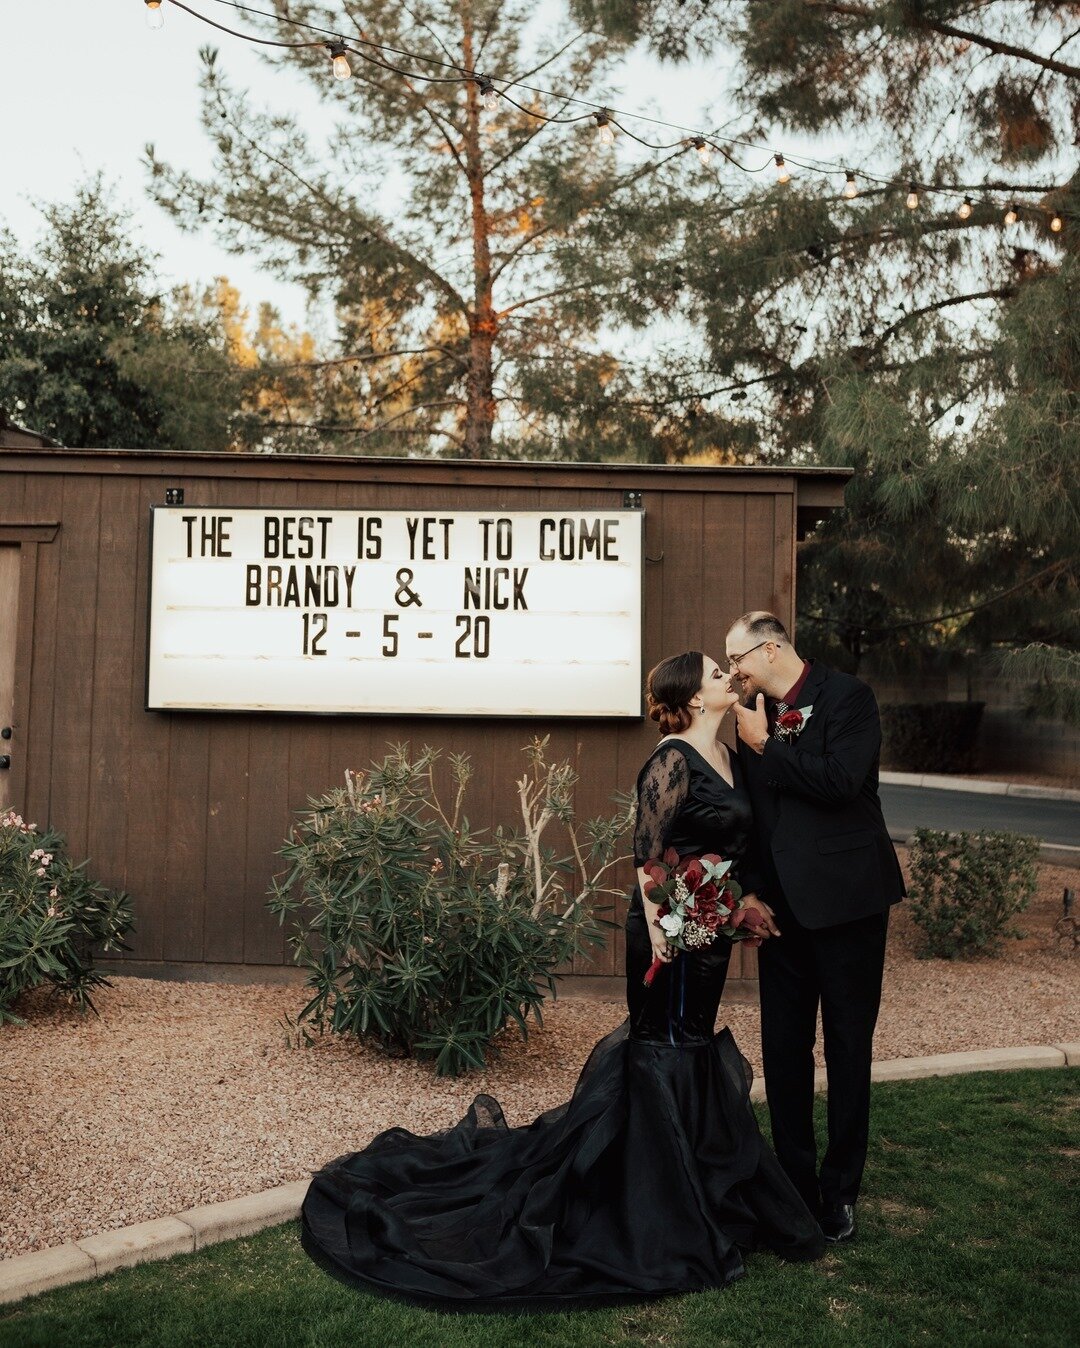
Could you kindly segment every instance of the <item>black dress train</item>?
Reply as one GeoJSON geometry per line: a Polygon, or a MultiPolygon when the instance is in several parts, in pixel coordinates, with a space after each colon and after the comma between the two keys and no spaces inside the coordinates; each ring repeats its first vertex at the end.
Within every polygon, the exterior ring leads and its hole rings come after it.
{"type": "MultiPolygon", "coordinates": [[[[751,1071],[728,1029],[713,1031],[732,946],[724,937],[705,949],[678,954],[645,988],[643,976],[652,958],[644,910],[635,887],[626,923],[627,1021],[593,1046],[569,1100],[522,1126],[508,1126],[496,1099],[480,1094],[457,1126],[424,1137],[396,1127],[380,1134],[362,1151],[340,1157],[314,1175],[302,1207],[301,1239],[306,1252],[328,1272],[347,1283],[422,1304],[464,1310],[561,1309],[609,1304],[724,1286],[744,1273],[743,1253],[763,1247],[795,1261],[817,1258],[825,1249],[821,1230],[761,1136],[748,1099],[751,1071]]],[[[681,855],[714,851],[735,862],[748,843],[751,807],[738,775],[733,789],[685,740],[663,741],[639,774],[634,856],[639,864],[673,846],[681,855]]]]}

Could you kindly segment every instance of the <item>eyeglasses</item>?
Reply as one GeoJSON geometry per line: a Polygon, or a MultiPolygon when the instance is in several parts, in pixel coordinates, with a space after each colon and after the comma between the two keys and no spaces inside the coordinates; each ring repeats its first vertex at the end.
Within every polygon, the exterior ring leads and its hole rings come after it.
{"type": "Polygon", "coordinates": [[[773,639],[766,639],[742,654],[736,655],[729,658],[729,669],[738,669],[741,661],[754,651],[767,644],[773,639]]]}

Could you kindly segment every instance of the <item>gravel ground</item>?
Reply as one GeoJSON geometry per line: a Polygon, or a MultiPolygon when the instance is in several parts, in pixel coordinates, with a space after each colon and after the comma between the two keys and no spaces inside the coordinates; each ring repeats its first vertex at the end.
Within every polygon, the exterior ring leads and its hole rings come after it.
{"type": "MultiPolygon", "coordinates": [[[[545,1025],[524,1043],[511,1032],[501,1036],[502,1055],[488,1070],[457,1081],[439,1080],[427,1066],[385,1058],[362,1042],[318,1038],[312,1048],[289,1048],[283,1018],[303,1005],[302,989],[287,986],[174,983],[117,976],[95,996],[100,1015],[83,1018],[39,988],[15,1008],[30,1021],[0,1031],[0,1258],[46,1247],[306,1177],[330,1158],[363,1146],[376,1132],[395,1124],[423,1133],[456,1122],[479,1091],[498,1097],[513,1125],[568,1097],[590,1045],[625,1017],[622,999],[564,998],[545,1012],[545,1025]]],[[[1042,866],[1039,902],[1023,918],[1029,935],[997,960],[957,963],[915,959],[916,932],[902,904],[892,925],[884,997],[875,1044],[879,1060],[959,1050],[1080,1040],[1080,952],[1070,957],[1052,937],[1064,885],[1078,887],[1078,872],[1042,866]]],[[[760,1070],[757,1006],[732,1004],[720,1010],[756,1071],[760,1070]]]]}

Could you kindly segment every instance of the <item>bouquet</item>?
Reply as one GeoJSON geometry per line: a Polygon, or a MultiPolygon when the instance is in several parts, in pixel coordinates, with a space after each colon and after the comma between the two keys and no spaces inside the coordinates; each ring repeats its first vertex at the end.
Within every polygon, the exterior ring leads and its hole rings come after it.
{"type": "MultiPolygon", "coordinates": [[[[706,947],[721,936],[734,940],[745,940],[756,946],[762,943],[756,929],[761,925],[762,916],[758,909],[743,904],[741,887],[733,880],[728,878],[732,863],[715,854],[681,857],[670,847],[660,860],[649,860],[643,868],[647,876],[643,894],[660,907],[659,924],[665,933],[668,943],[683,951],[706,947]]],[[[655,957],[643,981],[649,987],[663,962],[655,957]]]]}

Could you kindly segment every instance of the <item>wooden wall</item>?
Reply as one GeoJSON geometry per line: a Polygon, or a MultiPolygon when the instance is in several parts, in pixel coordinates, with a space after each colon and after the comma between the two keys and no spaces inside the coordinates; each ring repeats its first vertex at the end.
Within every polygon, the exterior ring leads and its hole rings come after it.
{"type": "MultiPolygon", "coordinates": [[[[667,653],[698,646],[720,659],[728,622],[749,608],[769,608],[791,621],[797,512],[839,504],[847,471],[540,465],[58,450],[0,451],[0,542],[21,542],[20,600],[10,792],[25,817],[61,830],[75,859],[89,857],[92,876],[132,894],[137,922],[128,963],[208,976],[199,966],[279,966],[287,962],[283,931],[265,908],[267,890],[293,811],[400,740],[472,753],[475,771],[467,806],[473,824],[516,823],[514,779],[520,774],[523,746],[534,733],[550,733],[552,755],[572,759],[580,775],[577,804],[581,818],[608,809],[612,790],[630,788],[657,735],[652,722],[549,722],[146,712],[144,706],[150,504],[164,502],[166,486],[183,486],[186,505],[412,509],[602,509],[623,505],[623,491],[641,491],[646,515],[645,613],[646,669],[667,653]]],[[[579,974],[619,976],[623,957],[621,932],[579,974]]],[[[737,951],[731,977],[752,977],[752,951],[737,951]]]]}

